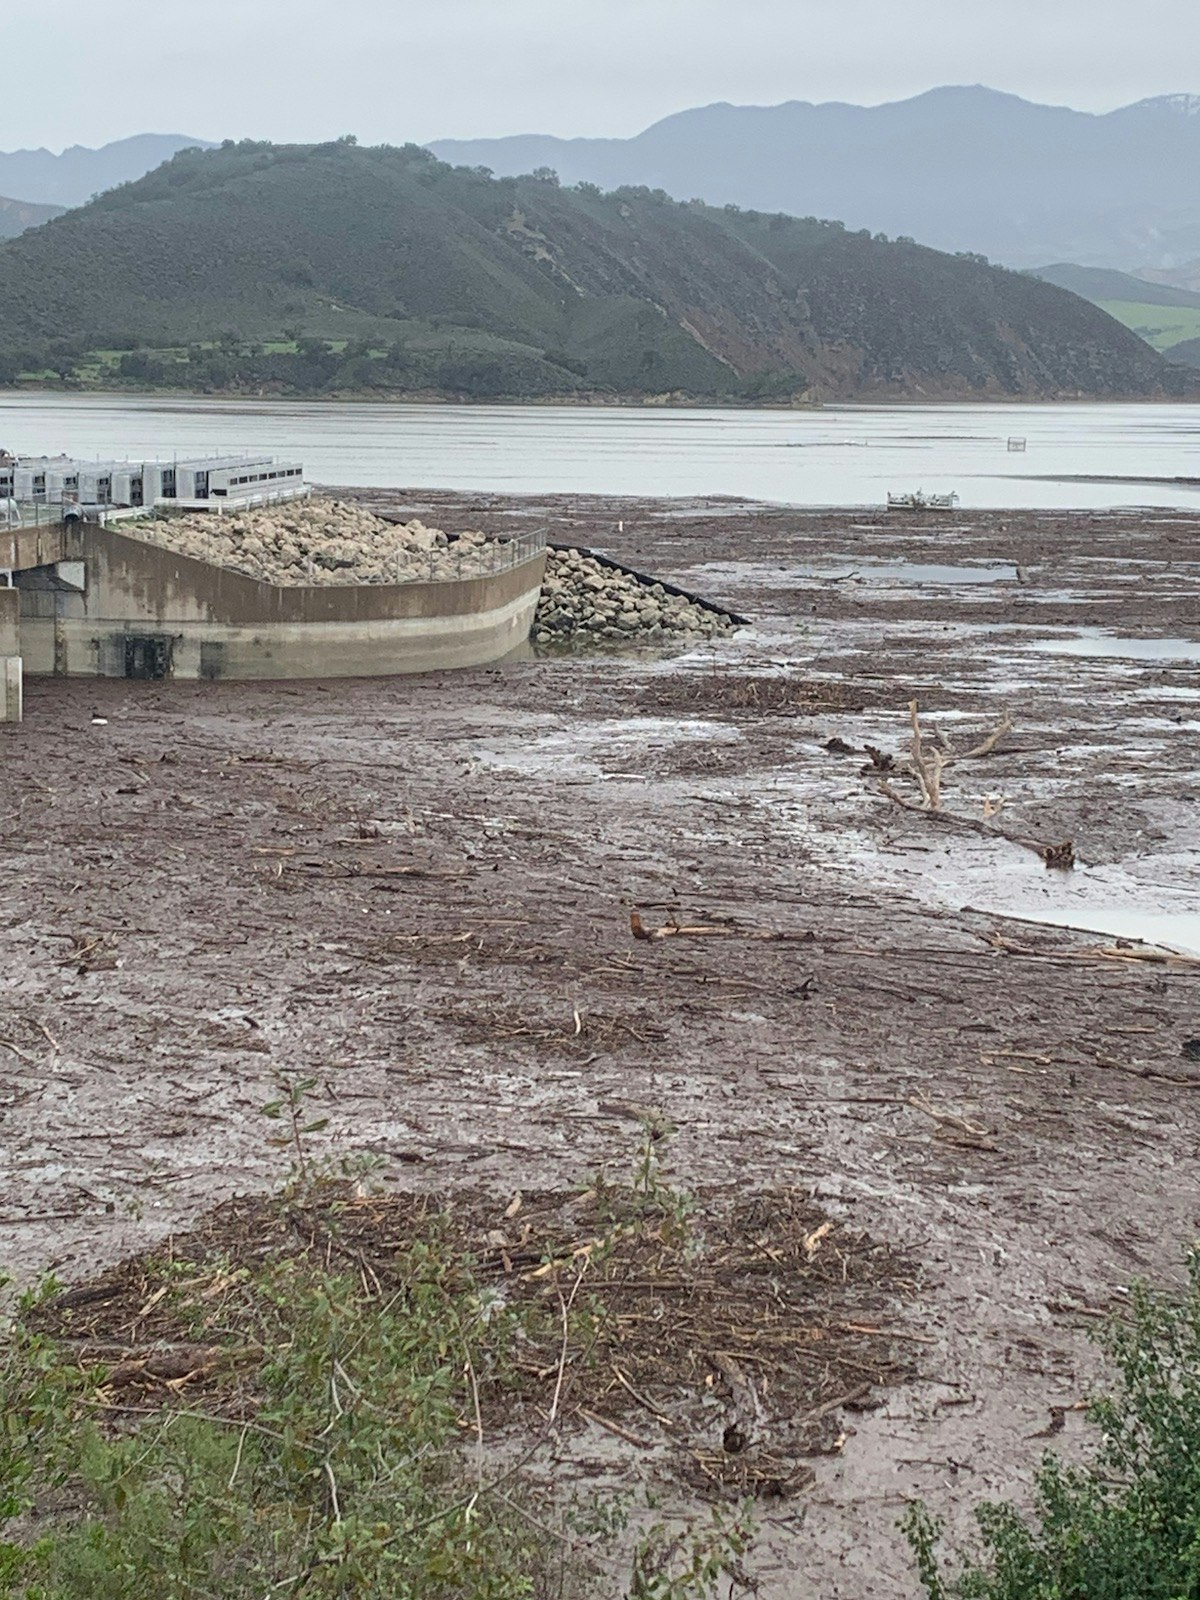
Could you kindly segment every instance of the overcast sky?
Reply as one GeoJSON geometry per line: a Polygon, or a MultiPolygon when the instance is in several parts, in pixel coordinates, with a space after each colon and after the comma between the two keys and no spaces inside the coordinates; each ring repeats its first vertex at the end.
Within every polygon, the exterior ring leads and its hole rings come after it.
{"type": "Polygon", "coordinates": [[[943,83],[984,83],[1035,99],[1100,111],[1157,93],[1200,92],[1200,3],[1196,0],[663,0],[0,0],[0,53],[5,65],[0,107],[0,149],[101,143],[142,131],[175,132],[206,138],[322,139],[350,132],[371,143],[536,131],[570,135],[629,135],[672,111],[721,99],[741,103],[840,99],[869,104],[904,97],[943,83]]]}

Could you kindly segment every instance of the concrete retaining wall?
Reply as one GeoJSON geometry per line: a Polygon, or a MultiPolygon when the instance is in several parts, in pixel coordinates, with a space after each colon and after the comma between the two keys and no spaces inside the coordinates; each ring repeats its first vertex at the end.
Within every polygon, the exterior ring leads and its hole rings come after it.
{"type": "Polygon", "coordinates": [[[20,653],[20,593],[14,588],[0,588],[0,722],[22,720],[22,659],[20,653]]]}
{"type": "Polygon", "coordinates": [[[0,572],[48,564],[62,559],[66,531],[60,523],[45,523],[38,526],[10,528],[0,525],[0,572]]]}
{"type": "Polygon", "coordinates": [[[153,546],[106,528],[83,524],[61,531],[56,564],[17,574],[21,598],[21,647],[28,673],[233,679],[386,675],[481,665],[504,658],[528,639],[544,569],[545,549],[498,550],[496,559],[513,562],[494,573],[468,579],[386,585],[307,587],[276,586],[153,546]],[[82,563],[83,588],[70,582],[81,570],[72,563],[82,563]]]}

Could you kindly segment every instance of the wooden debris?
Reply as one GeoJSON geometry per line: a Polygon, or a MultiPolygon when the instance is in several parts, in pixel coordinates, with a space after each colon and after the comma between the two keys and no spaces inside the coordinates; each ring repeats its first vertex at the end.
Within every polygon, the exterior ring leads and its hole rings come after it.
{"type": "Polygon", "coordinates": [[[938,1123],[946,1137],[975,1148],[992,1151],[998,1149],[988,1130],[964,1117],[934,1107],[922,1090],[909,1098],[907,1104],[911,1107],[920,1111],[938,1123]]]}
{"type": "Polygon", "coordinates": [[[751,941],[813,943],[816,937],[811,930],[793,931],[740,926],[731,921],[714,924],[682,924],[674,920],[657,928],[647,929],[638,911],[633,909],[630,913],[630,928],[634,938],[641,941],[660,940],[678,936],[704,937],[715,936],[734,937],[751,941]]]}
{"type": "Polygon", "coordinates": [[[788,1494],[811,1476],[803,1457],[837,1447],[836,1410],[911,1374],[911,1362],[895,1348],[906,1333],[889,1327],[900,1297],[911,1291],[915,1263],[852,1226],[825,1216],[802,1189],[779,1189],[705,1204],[702,1229],[681,1238],[651,1206],[613,1212],[614,1195],[522,1191],[520,1205],[488,1193],[458,1194],[448,1203],[427,1194],[355,1194],[350,1186],[335,1186],[281,1209],[267,1198],[239,1198],[205,1218],[201,1231],[108,1269],[99,1282],[47,1300],[34,1314],[36,1329],[66,1344],[106,1382],[97,1399],[105,1416],[129,1411],[128,1399],[148,1401],[155,1416],[192,1404],[240,1426],[255,1426],[264,1350],[245,1292],[245,1271],[281,1259],[326,1270],[332,1253],[361,1265],[364,1296],[394,1296],[408,1280],[410,1248],[435,1218],[444,1246],[470,1254],[476,1279],[527,1310],[528,1339],[503,1383],[467,1365],[461,1394],[464,1430],[535,1428],[539,1435],[575,1416],[637,1450],[661,1449],[674,1470],[709,1494],[788,1494]],[[198,1345],[191,1334],[197,1305],[217,1345],[198,1345]],[[715,1421],[715,1448],[699,1446],[715,1421]],[[166,1262],[172,1263],[168,1292],[160,1295],[166,1262]]]}
{"type": "Polygon", "coordinates": [[[642,705],[656,709],[681,709],[774,717],[808,716],[824,712],[852,713],[863,710],[862,687],[835,680],[818,681],[779,671],[739,673],[724,671],[683,673],[652,683],[639,698],[642,705]]]}
{"type": "Polygon", "coordinates": [[[618,1438],[640,1449],[647,1450],[654,1447],[654,1441],[637,1435],[614,1421],[599,1414],[587,1407],[580,1405],[575,1409],[584,1419],[593,1423],[618,1438]]]}
{"type": "Polygon", "coordinates": [[[1056,844],[1044,846],[1041,852],[1046,865],[1050,869],[1066,871],[1072,870],[1076,863],[1076,859],[1073,841],[1067,840],[1056,844]]]}
{"type": "Polygon", "coordinates": [[[630,914],[630,927],[634,938],[641,940],[656,940],[676,936],[704,937],[709,936],[728,936],[735,931],[729,926],[700,924],[688,925],[669,923],[655,929],[646,929],[638,912],[634,909],[630,914]]]}
{"type": "Polygon", "coordinates": [[[1014,724],[1010,713],[1006,711],[1000,723],[981,743],[960,755],[953,755],[954,760],[974,759],[988,756],[994,751],[1001,740],[1012,730],[1014,724]]]}
{"type": "Polygon", "coordinates": [[[919,717],[917,699],[909,701],[909,713],[912,730],[911,757],[924,802],[924,808],[932,812],[938,812],[941,808],[940,786],[942,772],[946,763],[946,757],[942,751],[935,749],[930,753],[926,753],[919,717]]]}
{"type": "Polygon", "coordinates": [[[877,791],[904,809],[926,816],[929,820],[951,826],[960,827],[985,837],[1001,839],[1029,850],[1038,855],[1047,865],[1066,870],[1075,865],[1074,846],[1069,840],[1054,846],[1047,846],[1024,835],[1003,829],[991,822],[917,804],[901,795],[886,781],[880,780],[877,791]]]}

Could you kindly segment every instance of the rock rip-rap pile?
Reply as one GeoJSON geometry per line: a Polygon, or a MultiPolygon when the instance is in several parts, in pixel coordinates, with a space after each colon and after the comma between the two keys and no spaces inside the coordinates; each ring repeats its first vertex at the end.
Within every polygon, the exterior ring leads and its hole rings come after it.
{"type": "Polygon", "coordinates": [[[451,535],[415,520],[402,524],[389,523],[358,504],[330,499],[313,499],[219,515],[208,512],[157,516],[120,529],[147,542],[275,585],[361,585],[466,578],[491,570],[495,547],[482,531],[451,535]]]}
{"type": "Polygon", "coordinates": [[[579,549],[550,549],[532,636],[537,645],[567,644],[589,640],[644,642],[660,639],[702,639],[729,634],[736,625],[730,617],[670,591],[665,586],[612,567],[579,549]]]}

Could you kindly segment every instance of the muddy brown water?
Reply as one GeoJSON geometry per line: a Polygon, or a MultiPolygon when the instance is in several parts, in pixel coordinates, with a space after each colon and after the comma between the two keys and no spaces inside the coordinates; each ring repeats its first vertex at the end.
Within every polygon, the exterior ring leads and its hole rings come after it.
{"type": "MultiPolygon", "coordinates": [[[[382,497],[450,526],[540,526],[707,593],[756,620],[735,638],[681,657],[560,658],[418,679],[271,686],[32,681],[24,725],[0,729],[0,812],[7,859],[0,926],[0,1258],[26,1279],[49,1268],[71,1280],[191,1222],[215,1201],[276,1183],[286,1166],[260,1113],[282,1073],[314,1075],[331,1146],[373,1153],[400,1188],[569,1189],[602,1166],[627,1168],[647,1109],[676,1124],[667,1170],[679,1183],[738,1190],[800,1185],[830,1212],[911,1253],[922,1281],[899,1326],[920,1375],[843,1420],[839,1453],[817,1459],[812,1489],[763,1513],[757,1568],[766,1600],[860,1600],[915,1592],[896,1517],[917,1493],[961,1530],[976,1498],[1024,1492],[1055,1408],[1074,1404],[1097,1378],[1087,1331],[1140,1274],[1170,1279],[1197,1224],[1200,963],[1126,943],[1104,907],[1187,918],[1200,892],[1193,821],[1200,792],[1200,667],[1193,660],[1059,655],[1040,646],[1090,630],[1121,639],[1196,639],[1200,517],[986,514],[943,525],[720,503],[474,499],[409,492],[382,497]],[[993,755],[946,766],[944,807],[1037,841],[1074,840],[1083,868],[1053,879],[1025,847],[933,822],[881,795],[865,747],[903,757],[913,697],[931,736],[968,750],[1009,710],[1016,726],[993,755]],[[829,583],[812,571],[831,556],[898,567],[1001,565],[1022,576],[990,583],[829,583]],[[1103,905],[1081,933],[1038,920],[1042,893],[1103,905]],[[578,1014],[597,1018],[593,1051],[547,1049],[544,1036],[578,1014]],[[631,908],[648,924],[723,925],[720,935],[633,940],[631,908]],[[795,702],[726,689],[754,673],[804,685],[795,702]]],[[[612,1439],[569,1444],[578,1471],[592,1449],[613,1470],[612,1439]]],[[[1057,1443],[1077,1451],[1084,1427],[1072,1411],[1057,1443]]]]}

